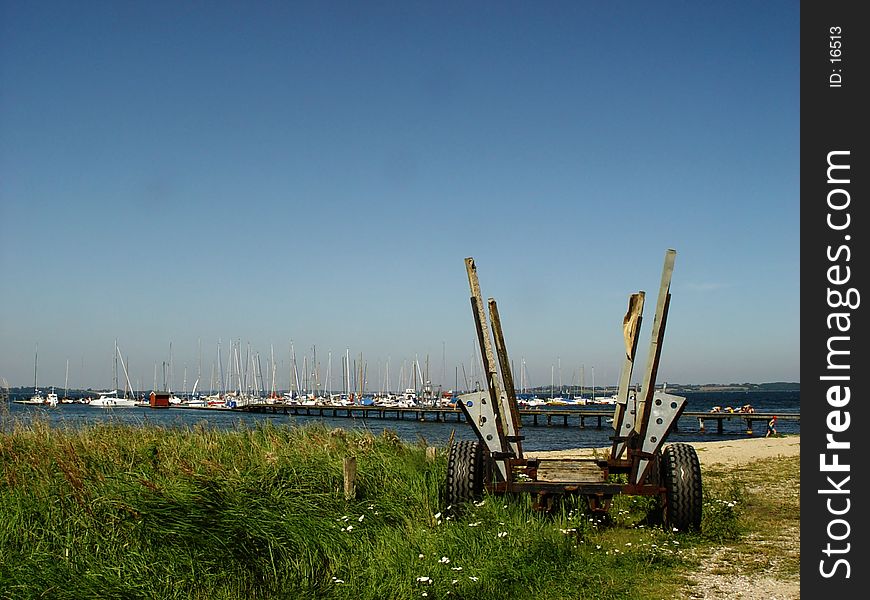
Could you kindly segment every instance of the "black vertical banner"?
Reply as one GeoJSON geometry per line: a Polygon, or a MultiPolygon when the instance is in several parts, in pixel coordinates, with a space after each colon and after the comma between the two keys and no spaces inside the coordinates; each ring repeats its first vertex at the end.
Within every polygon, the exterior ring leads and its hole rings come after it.
{"type": "Polygon", "coordinates": [[[866,491],[870,485],[870,427],[867,370],[867,312],[870,308],[870,291],[866,287],[868,263],[866,247],[870,231],[867,208],[870,159],[867,149],[870,96],[866,93],[870,64],[867,59],[870,19],[858,17],[862,2],[817,1],[801,3],[800,50],[801,136],[801,502],[801,593],[804,598],[866,598],[870,587],[870,533],[867,526],[870,497],[866,491]]]}

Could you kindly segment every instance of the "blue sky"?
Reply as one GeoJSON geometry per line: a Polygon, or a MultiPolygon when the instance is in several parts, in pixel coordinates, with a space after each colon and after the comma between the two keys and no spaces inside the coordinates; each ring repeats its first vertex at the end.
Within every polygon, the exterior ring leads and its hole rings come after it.
{"type": "Polygon", "coordinates": [[[531,384],[549,385],[559,363],[563,383],[577,382],[582,364],[587,384],[615,384],[621,359],[621,322],[630,292],[645,289],[648,299],[640,348],[645,357],[664,251],[678,250],[659,382],[799,381],[799,3],[514,2],[232,2],[0,3],[0,337],[0,374],[13,385],[32,385],[35,347],[39,347],[39,385],[63,385],[68,359],[70,387],[111,387],[114,339],[130,362],[132,382],[151,387],[154,367],[173,356],[174,388],[180,390],[185,365],[191,387],[201,354],[207,377],[221,339],[225,362],[231,339],[267,359],[273,347],[282,388],[288,380],[290,339],[300,362],[316,348],[323,373],[331,350],[335,383],[341,355],[364,356],[371,389],[388,367],[395,382],[403,361],[429,358],[431,378],[450,387],[471,370],[474,333],[463,258],[475,257],[484,295],[498,299],[509,352],[516,365],[524,358],[531,384]]]}

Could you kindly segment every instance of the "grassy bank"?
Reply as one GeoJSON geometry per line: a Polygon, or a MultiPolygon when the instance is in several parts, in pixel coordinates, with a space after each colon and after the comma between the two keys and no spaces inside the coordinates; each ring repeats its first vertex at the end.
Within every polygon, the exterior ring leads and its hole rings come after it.
{"type": "Polygon", "coordinates": [[[617,498],[609,523],[599,523],[584,512],[582,504],[566,503],[556,514],[542,515],[531,510],[529,498],[488,498],[459,512],[445,509],[440,501],[446,465],[443,450],[433,462],[426,459],[425,442],[406,444],[389,432],[381,435],[313,427],[293,428],[270,426],[217,431],[204,426],[186,430],[99,425],[77,430],[57,430],[40,423],[28,426],[10,425],[0,437],[0,598],[50,597],[55,598],[466,598],[678,598],[686,580],[681,576],[700,553],[740,536],[740,483],[708,486],[702,534],[689,535],[643,526],[650,500],[642,498],[617,498]],[[352,455],[358,458],[357,498],[346,502],[342,489],[342,458],[352,455]]]}

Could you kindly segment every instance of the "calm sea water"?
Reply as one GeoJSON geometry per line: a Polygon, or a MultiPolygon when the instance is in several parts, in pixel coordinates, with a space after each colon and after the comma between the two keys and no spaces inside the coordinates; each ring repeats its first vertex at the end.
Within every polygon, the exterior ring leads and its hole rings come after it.
{"type": "MultiPolygon", "coordinates": [[[[46,420],[53,427],[78,427],[92,423],[111,421],[145,427],[154,426],[185,428],[202,423],[220,430],[243,426],[253,427],[267,421],[275,425],[293,426],[319,422],[329,427],[353,428],[366,430],[379,434],[386,429],[394,431],[403,439],[413,442],[422,440],[431,445],[444,445],[453,434],[455,439],[475,439],[471,427],[464,423],[419,422],[408,417],[406,421],[394,420],[333,418],[256,414],[216,410],[128,408],[106,409],[79,404],[69,404],[51,408],[10,403],[8,407],[8,419],[26,423],[36,417],[46,420]]],[[[760,413],[799,414],[799,392],[706,392],[686,394],[688,402],[686,412],[707,412],[714,405],[739,407],[749,403],[760,413]]],[[[612,429],[606,423],[598,430],[595,419],[588,419],[586,428],[557,426],[526,426],[524,448],[528,450],[555,450],[582,447],[599,447],[609,445],[612,429]]],[[[707,433],[699,431],[697,419],[685,417],[680,419],[678,431],[671,433],[667,441],[709,441],[746,438],[744,419],[737,417],[725,422],[723,434],[717,434],[715,423],[707,423],[707,433]]],[[[777,429],[781,434],[800,433],[799,421],[780,420],[777,429]]],[[[766,430],[763,423],[756,422],[753,437],[763,436],[766,430]]]]}

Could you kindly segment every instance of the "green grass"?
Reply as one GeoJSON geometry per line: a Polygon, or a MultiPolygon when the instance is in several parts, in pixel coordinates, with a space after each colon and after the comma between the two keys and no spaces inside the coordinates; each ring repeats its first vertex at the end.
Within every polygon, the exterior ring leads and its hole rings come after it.
{"type": "Polygon", "coordinates": [[[617,497],[606,521],[587,513],[582,501],[567,499],[551,515],[534,512],[529,497],[489,497],[460,511],[441,505],[447,454],[441,448],[435,461],[427,461],[424,444],[404,444],[390,431],[381,435],[313,427],[294,428],[270,425],[219,431],[201,425],[188,430],[106,424],[66,431],[38,422],[26,426],[9,423],[0,438],[0,598],[345,598],[353,600],[399,598],[548,598],[644,599],[678,596],[696,552],[744,534],[738,525],[739,511],[719,511],[720,501],[733,501],[735,489],[713,486],[707,495],[702,533],[692,535],[671,533],[645,524],[652,505],[648,498],[617,497]],[[343,496],[342,459],[348,455],[357,457],[357,497],[347,502],[343,496]]]}
{"type": "Polygon", "coordinates": [[[800,562],[800,459],[796,456],[764,460],[723,471],[711,470],[705,473],[705,492],[721,500],[733,501],[737,519],[725,525],[732,535],[726,538],[729,542],[721,555],[721,573],[764,574],[786,579],[798,579],[800,562]]]}

